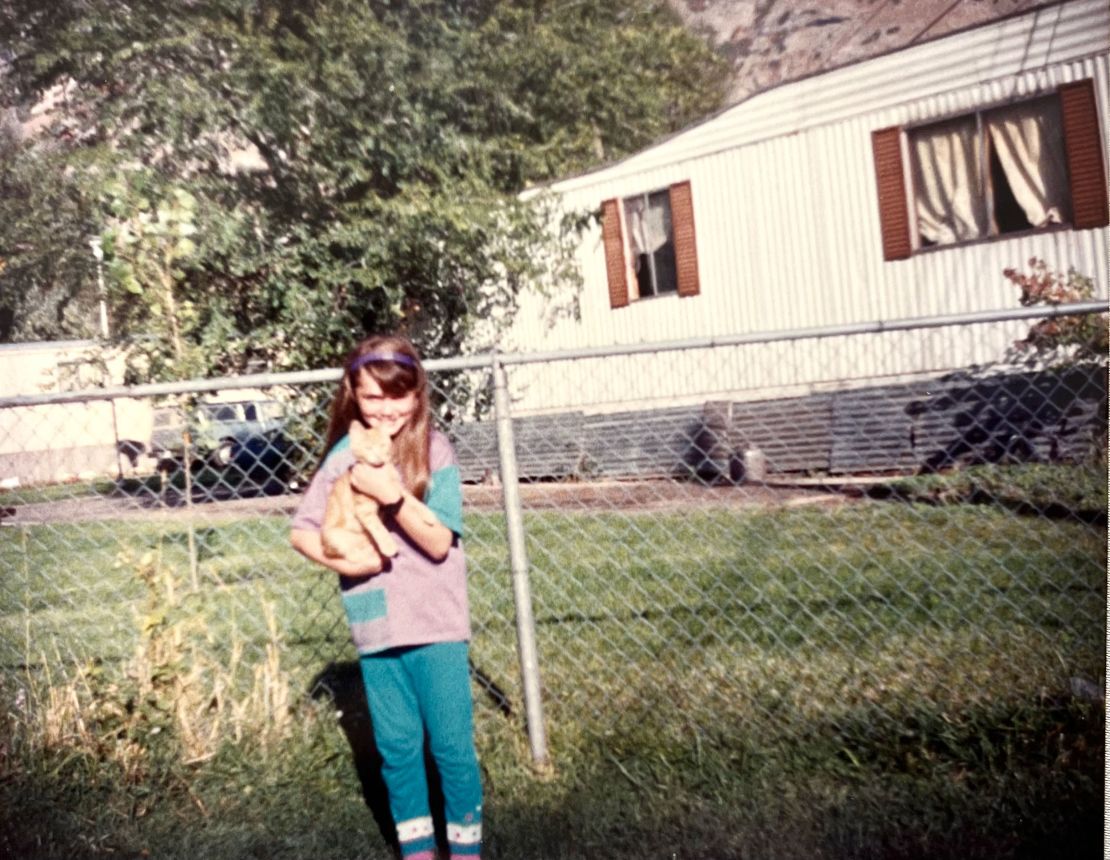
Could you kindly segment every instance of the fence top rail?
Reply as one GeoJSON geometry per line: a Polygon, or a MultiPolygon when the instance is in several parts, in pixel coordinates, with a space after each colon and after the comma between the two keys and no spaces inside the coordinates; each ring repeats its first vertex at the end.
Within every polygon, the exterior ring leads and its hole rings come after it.
{"type": "MultiPolygon", "coordinates": [[[[1056,305],[1002,309],[991,311],[874,321],[828,326],[766,331],[685,339],[624,344],[556,351],[517,353],[492,352],[446,359],[430,359],[424,362],[428,373],[479,369],[493,364],[510,365],[723,347],[749,344],[805,340],[934,328],[1104,313],[1110,310],[1107,299],[1056,305]]],[[[0,408],[19,407],[75,402],[137,398],[335,382],[340,378],[340,367],[307,371],[255,374],[218,378],[97,388],[76,391],[0,397],[0,408]]]]}
{"type": "Polygon", "coordinates": [[[1110,302],[1098,300],[1050,306],[1014,308],[980,312],[874,321],[827,326],[775,330],[687,339],[640,343],[556,351],[496,355],[496,361],[505,364],[522,364],[588,358],[721,347],[759,343],[782,342],[936,328],[959,325],[968,325],[1102,313],[1110,311],[1110,302]]]}

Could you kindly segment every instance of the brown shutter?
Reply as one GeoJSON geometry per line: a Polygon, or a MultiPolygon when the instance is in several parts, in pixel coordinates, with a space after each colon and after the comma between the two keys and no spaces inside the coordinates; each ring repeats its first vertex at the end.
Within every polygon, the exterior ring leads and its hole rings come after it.
{"type": "Polygon", "coordinates": [[[700,289],[691,187],[691,182],[687,181],[670,186],[669,193],[676,264],[677,286],[679,296],[694,296],[699,294],[700,289]]]}
{"type": "Polygon", "coordinates": [[[1063,85],[1058,89],[1073,213],[1072,221],[1074,228],[1083,229],[1107,226],[1110,221],[1110,208],[1108,202],[1106,173],[1101,148],[1101,136],[1093,82],[1089,79],[1063,85]]]}
{"type": "Polygon", "coordinates": [[[611,199],[602,202],[602,233],[606,264],[610,302],[611,308],[619,308],[629,305],[627,274],[627,268],[620,222],[619,200],[611,199]]]}
{"type": "Polygon", "coordinates": [[[901,140],[902,131],[898,126],[872,132],[872,142],[878,197],[882,245],[884,260],[898,260],[910,257],[912,250],[908,206],[906,196],[901,140]]]}

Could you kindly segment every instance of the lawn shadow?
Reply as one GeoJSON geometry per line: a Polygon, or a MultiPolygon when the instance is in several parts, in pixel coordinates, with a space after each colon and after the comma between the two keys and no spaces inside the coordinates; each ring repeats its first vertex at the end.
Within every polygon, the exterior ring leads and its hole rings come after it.
{"type": "Polygon", "coordinates": [[[1052,857],[1087,858],[1101,857],[1101,808],[1102,708],[1098,690],[1019,703],[977,704],[952,717],[940,707],[925,707],[894,715],[874,706],[849,704],[770,744],[748,743],[751,722],[740,713],[695,730],[697,739],[664,739],[666,724],[652,725],[654,691],[644,688],[641,709],[629,710],[619,724],[608,725],[606,736],[579,749],[574,764],[583,781],[570,775],[554,805],[537,804],[508,793],[495,799],[489,810],[490,831],[484,856],[568,860],[639,857],[787,860],[819,856],[831,860],[927,860],[943,856],[970,860],[1039,860],[1052,857]]]}

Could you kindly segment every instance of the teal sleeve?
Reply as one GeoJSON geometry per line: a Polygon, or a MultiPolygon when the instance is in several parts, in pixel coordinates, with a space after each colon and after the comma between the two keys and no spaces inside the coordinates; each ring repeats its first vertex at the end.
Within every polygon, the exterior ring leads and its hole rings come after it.
{"type": "Polygon", "coordinates": [[[425,504],[429,507],[441,522],[457,535],[461,537],[463,532],[461,474],[458,465],[451,464],[436,470],[430,477],[424,500],[425,504]]]}
{"type": "Polygon", "coordinates": [[[346,450],[350,447],[350,440],[349,435],[344,435],[334,444],[325,457],[325,462],[334,455],[346,450]]]}

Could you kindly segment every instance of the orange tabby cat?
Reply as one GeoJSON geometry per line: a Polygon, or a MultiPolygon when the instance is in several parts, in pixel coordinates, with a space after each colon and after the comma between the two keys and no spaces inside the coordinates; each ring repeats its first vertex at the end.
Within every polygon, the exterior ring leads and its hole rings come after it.
{"type": "MultiPolygon", "coordinates": [[[[321,537],[324,554],[332,558],[343,558],[357,563],[368,572],[382,571],[385,558],[397,555],[399,549],[395,539],[382,523],[378,501],[354,488],[349,471],[336,480],[329,494],[321,537]]],[[[357,461],[379,467],[389,462],[391,441],[385,433],[378,429],[364,427],[359,421],[353,421],[349,430],[350,447],[357,461]]]]}

